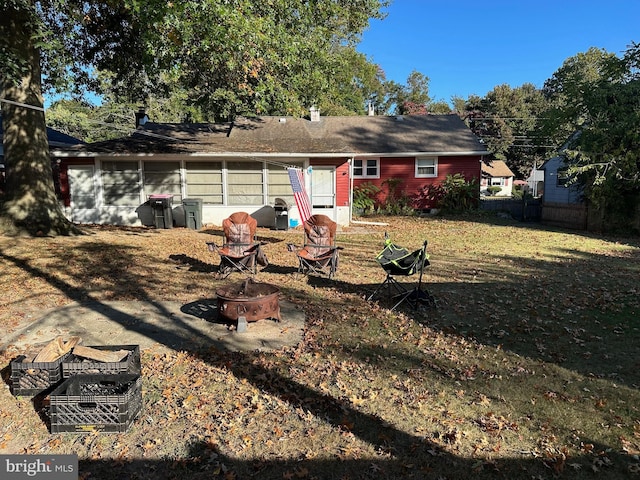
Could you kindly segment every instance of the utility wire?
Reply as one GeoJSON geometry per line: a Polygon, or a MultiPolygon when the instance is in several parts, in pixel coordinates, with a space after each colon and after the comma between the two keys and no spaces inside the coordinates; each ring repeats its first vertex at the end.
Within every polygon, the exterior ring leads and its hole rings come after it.
{"type": "Polygon", "coordinates": [[[44,112],[45,110],[43,107],[27,104],[10,100],[4,98],[0,98],[0,102],[3,102],[12,105],[26,108],[44,112]]]}

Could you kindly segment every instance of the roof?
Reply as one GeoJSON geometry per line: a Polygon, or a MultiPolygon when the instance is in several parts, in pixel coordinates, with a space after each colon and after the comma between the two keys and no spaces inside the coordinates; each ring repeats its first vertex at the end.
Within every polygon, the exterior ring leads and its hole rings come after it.
{"type": "MultiPolygon", "coordinates": [[[[71,136],[49,127],[46,127],[48,141],[50,146],[56,147],[61,146],[76,145],[84,143],[82,141],[76,138],[71,136]]],[[[0,140],[3,136],[2,118],[0,115],[0,140]]]]}
{"type": "Polygon", "coordinates": [[[482,173],[492,177],[512,177],[515,175],[504,162],[500,160],[492,160],[490,164],[482,163],[482,173]]]}
{"type": "Polygon", "coordinates": [[[483,155],[488,153],[485,147],[457,115],[397,116],[361,116],[323,117],[317,122],[295,117],[261,117],[251,118],[241,117],[232,122],[217,124],[162,124],[147,122],[128,137],[65,149],[67,153],[75,152],[82,154],[96,153],[203,154],[342,155],[391,155],[396,154],[483,155]]]}

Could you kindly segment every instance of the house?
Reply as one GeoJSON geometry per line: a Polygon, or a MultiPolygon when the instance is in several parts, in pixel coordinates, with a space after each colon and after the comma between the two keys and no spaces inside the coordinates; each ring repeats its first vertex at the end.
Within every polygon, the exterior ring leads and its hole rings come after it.
{"type": "Polygon", "coordinates": [[[353,186],[366,182],[380,183],[389,178],[402,178],[407,192],[412,192],[423,185],[442,181],[447,174],[462,173],[467,179],[480,178],[480,161],[488,152],[457,115],[321,117],[317,109],[312,109],[309,118],[279,117],[238,118],[231,122],[216,124],[160,124],[151,122],[140,112],[136,115],[138,126],[132,135],[120,139],[54,150],[51,155],[62,160],[61,176],[67,214],[72,221],[79,223],[149,224],[148,197],[154,194],[171,194],[173,201],[174,217],[179,225],[179,208],[184,198],[202,198],[202,222],[218,225],[234,211],[243,210],[255,217],[261,226],[273,226],[275,222],[274,206],[278,198],[291,205],[288,211],[290,225],[300,221],[286,167],[298,167],[304,172],[304,186],[310,198],[313,212],[327,215],[343,226],[350,223],[353,186]]]}
{"type": "Polygon", "coordinates": [[[540,168],[544,173],[544,201],[547,205],[548,203],[571,204],[583,204],[581,189],[578,185],[572,185],[567,182],[568,178],[567,172],[568,166],[565,162],[565,157],[562,155],[558,155],[543,163],[540,168]]]}
{"type": "Polygon", "coordinates": [[[569,139],[560,149],[558,154],[544,162],[540,168],[544,173],[544,189],[542,213],[542,222],[549,225],[578,229],[596,229],[593,220],[589,220],[589,210],[584,200],[581,186],[568,183],[568,166],[566,156],[563,152],[576,141],[580,134],[578,130],[569,139]]]}
{"type": "Polygon", "coordinates": [[[480,190],[481,194],[490,195],[510,197],[512,196],[513,181],[514,175],[505,162],[498,160],[492,160],[488,163],[482,162],[481,166],[482,176],[480,182],[480,190]],[[501,189],[494,194],[490,192],[489,187],[498,187],[501,189]]]}
{"type": "Polygon", "coordinates": [[[526,180],[528,192],[535,198],[540,197],[544,194],[544,170],[540,169],[535,164],[526,180]]]}

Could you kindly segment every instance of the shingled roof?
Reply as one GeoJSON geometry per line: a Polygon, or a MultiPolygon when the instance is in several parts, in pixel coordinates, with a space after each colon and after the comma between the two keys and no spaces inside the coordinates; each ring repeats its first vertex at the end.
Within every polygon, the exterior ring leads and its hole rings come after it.
{"type": "Polygon", "coordinates": [[[491,177],[512,177],[515,175],[504,162],[500,160],[492,160],[490,164],[482,163],[482,173],[487,175],[491,177]]]}
{"type": "Polygon", "coordinates": [[[365,116],[321,117],[319,121],[313,122],[305,118],[287,117],[263,117],[251,118],[241,117],[232,122],[220,124],[160,124],[147,122],[128,137],[64,149],[78,154],[101,153],[148,153],[220,154],[231,153],[260,154],[341,155],[400,155],[404,154],[477,155],[487,154],[486,148],[457,115],[428,115],[424,116],[365,116]]]}

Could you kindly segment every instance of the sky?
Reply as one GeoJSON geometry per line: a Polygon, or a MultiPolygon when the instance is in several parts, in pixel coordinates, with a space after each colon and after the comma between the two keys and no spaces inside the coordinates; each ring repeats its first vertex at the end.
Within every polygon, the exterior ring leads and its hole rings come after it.
{"type": "Polygon", "coordinates": [[[640,0],[392,0],[391,5],[383,10],[388,14],[384,20],[372,20],[357,49],[381,67],[388,79],[404,85],[411,72],[416,70],[429,78],[429,94],[432,100],[450,102],[453,96],[467,98],[473,94],[483,97],[496,86],[506,84],[514,88],[529,82],[539,88],[561,67],[565,60],[592,47],[601,48],[620,57],[632,42],[640,43],[640,0]]]}

